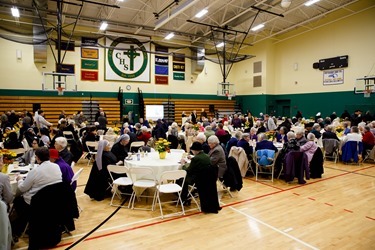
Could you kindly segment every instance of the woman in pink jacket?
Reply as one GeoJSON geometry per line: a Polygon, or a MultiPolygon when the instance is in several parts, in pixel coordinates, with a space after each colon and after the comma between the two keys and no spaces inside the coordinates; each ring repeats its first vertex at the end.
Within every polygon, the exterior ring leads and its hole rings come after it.
{"type": "Polygon", "coordinates": [[[307,141],[304,145],[300,147],[300,151],[303,152],[305,152],[308,158],[308,164],[310,164],[310,160],[311,161],[314,154],[318,147],[314,140],[315,140],[315,136],[313,133],[309,133],[307,136],[307,141]]]}

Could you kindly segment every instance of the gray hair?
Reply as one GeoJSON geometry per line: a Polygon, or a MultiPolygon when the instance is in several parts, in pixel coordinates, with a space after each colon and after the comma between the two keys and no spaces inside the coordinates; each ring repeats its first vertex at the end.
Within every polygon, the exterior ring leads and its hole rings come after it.
{"type": "Polygon", "coordinates": [[[220,142],[217,136],[213,135],[211,136],[207,139],[208,144],[209,143],[210,143],[218,145],[220,142]]]}
{"type": "Polygon", "coordinates": [[[55,139],[55,144],[57,144],[64,148],[66,148],[68,143],[66,138],[64,137],[59,137],[55,139]]]}
{"type": "Polygon", "coordinates": [[[258,137],[258,141],[266,140],[267,138],[266,134],[265,133],[261,133],[256,137],[258,137]]]}
{"type": "Polygon", "coordinates": [[[299,130],[295,131],[295,134],[298,135],[304,135],[305,132],[304,129],[297,129],[299,130]]]}
{"type": "Polygon", "coordinates": [[[293,139],[297,138],[296,137],[295,133],[291,131],[287,133],[287,136],[288,140],[293,139]]]}
{"type": "Polygon", "coordinates": [[[211,131],[212,129],[212,127],[210,126],[206,126],[205,129],[205,131],[211,131]]]}
{"type": "Polygon", "coordinates": [[[307,136],[307,140],[312,141],[316,140],[315,139],[315,135],[313,133],[309,133],[307,136]]]}
{"type": "Polygon", "coordinates": [[[242,135],[242,139],[244,139],[250,137],[250,134],[248,133],[243,133],[242,135]]]}
{"type": "Polygon", "coordinates": [[[197,140],[200,140],[204,142],[206,141],[206,137],[204,133],[202,132],[198,133],[198,135],[196,137],[197,140]]]}
{"type": "Polygon", "coordinates": [[[242,132],[240,131],[238,131],[235,133],[235,137],[238,139],[240,139],[242,136],[242,132]]]}

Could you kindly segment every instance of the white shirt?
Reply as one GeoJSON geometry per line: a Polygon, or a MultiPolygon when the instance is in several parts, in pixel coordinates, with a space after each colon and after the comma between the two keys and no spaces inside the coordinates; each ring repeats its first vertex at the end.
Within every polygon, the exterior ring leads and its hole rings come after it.
{"type": "Polygon", "coordinates": [[[32,196],[36,194],[40,190],[44,187],[49,185],[58,183],[62,181],[62,174],[59,166],[56,164],[49,161],[45,161],[38,166],[29,172],[25,180],[18,180],[18,186],[19,190],[23,193],[23,197],[26,203],[30,204],[32,196]]]}
{"type": "Polygon", "coordinates": [[[40,129],[45,127],[46,129],[48,126],[52,126],[52,123],[48,122],[42,115],[37,115],[35,121],[38,128],[40,129]]]}
{"type": "Polygon", "coordinates": [[[356,142],[362,141],[362,135],[358,133],[349,133],[343,138],[343,142],[352,141],[358,141],[356,142]]]}

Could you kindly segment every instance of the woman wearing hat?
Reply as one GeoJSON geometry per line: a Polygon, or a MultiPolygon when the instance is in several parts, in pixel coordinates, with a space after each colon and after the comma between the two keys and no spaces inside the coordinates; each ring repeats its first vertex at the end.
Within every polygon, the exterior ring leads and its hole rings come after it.
{"type": "MultiPolygon", "coordinates": [[[[202,212],[207,213],[217,213],[221,208],[218,203],[217,186],[216,188],[217,172],[215,167],[211,166],[211,161],[209,156],[203,152],[202,144],[198,142],[194,142],[190,149],[194,155],[188,167],[184,165],[183,169],[187,170],[187,174],[184,189],[182,195],[186,200],[187,192],[187,186],[195,183],[198,190],[202,212]]],[[[185,162],[182,158],[181,162],[185,164],[185,162]]]]}
{"type": "Polygon", "coordinates": [[[117,162],[124,161],[124,159],[128,156],[127,145],[128,145],[130,140],[130,136],[127,134],[123,134],[117,139],[115,143],[112,147],[111,152],[116,156],[117,162]]]}

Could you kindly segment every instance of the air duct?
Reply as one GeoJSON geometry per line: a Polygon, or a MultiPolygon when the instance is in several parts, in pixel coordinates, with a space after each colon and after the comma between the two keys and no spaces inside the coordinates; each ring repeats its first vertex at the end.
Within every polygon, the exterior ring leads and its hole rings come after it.
{"type": "Polygon", "coordinates": [[[34,5],[34,9],[33,28],[34,58],[34,62],[37,63],[46,63],[47,61],[47,42],[48,36],[45,32],[44,26],[46,25],[47,12],[48,6],[48,0],[37,0],[33,1],[34,5]]]}
{"type": "Polygon", "coordinates": [[[197,46],[199,47],[195,47],[191,48],[192,55],[191,66],[191,72],[193,75],[197,75],[201,73],[203,71],[205,62],[205,48],[202,46],[197,46]]]}

